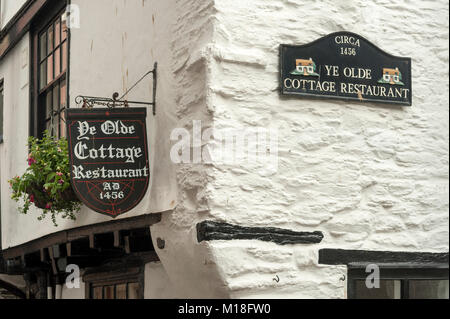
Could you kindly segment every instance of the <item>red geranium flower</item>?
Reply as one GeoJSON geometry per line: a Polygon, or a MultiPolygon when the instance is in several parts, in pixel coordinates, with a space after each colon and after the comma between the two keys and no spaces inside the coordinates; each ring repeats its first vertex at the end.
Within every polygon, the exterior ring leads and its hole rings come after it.
{"type": "Polygon", "coordinates": [[[28,165],[30,166],[36,163],[36,160],[34,158],[30,157],[28,159],[28,165]]]}

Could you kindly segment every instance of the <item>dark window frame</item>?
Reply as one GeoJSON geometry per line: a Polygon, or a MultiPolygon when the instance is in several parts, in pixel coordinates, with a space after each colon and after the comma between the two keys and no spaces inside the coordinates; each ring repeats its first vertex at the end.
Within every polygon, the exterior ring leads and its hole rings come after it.
{"type": "Polygon", "coordinates": [[[0,144],[3,144],[4,140],[4,79],[0,79],[0,144]]]}
{"type": "MultiPolygon", "coordinates": [[[[396,264],[384,265],[378,265],[380,270],[380,280],[397,280],[401,282],[401,299],[409,299],[409,280],[449,280],[449,269],[438,265],[420,265],[408,264],[410,265],[396,264]]],[[[365,281],[369,273],[366,273],[366,267],[361,265],[355,265],[349,264],[347,274],[348,278],[347,283],[347,299],[356,299],[356,281],[365,281]]]]}
{"type": "Polygon", "coordinates": [[[140,263],[124,263],[119,265],[105,266],[91,269],[86,271],[83,276],[83,282],[85,282],[85,299],[94,299],[94,289],[102,287],[102,299],[105,299],[105,288],[114,286],[114,299],[117,299],[117,286],[126,284],[126,299],[129,299],[129,284],[138,284],[137,299],[144,299],[144,286],[145,266],[140,263]]]}
{"type": "MultiPolygon", "coordinates": [[[[44,30],[47,30],[65,11],[68,1],[53,0],[49,0],[34,18],[30,27],[30,108],[29,112],[30,116],[29,136],[42,137],[42,134],[45,129],[46,117],[46,109],[42,102],[42,96],[45,91],[65,80],[65,97],[66,103],[65,108],[69,108],[70,95],[69,94],[70,68],[70,28],[67,28],[67,59],[66,72],[54,79],[41,90],[40,85],[40,36],[44,30]]],[[[62,49],[60,52],[62,62],[62,49]]],[[[62,64],[59,65],[62,69],[62,64]]]]}

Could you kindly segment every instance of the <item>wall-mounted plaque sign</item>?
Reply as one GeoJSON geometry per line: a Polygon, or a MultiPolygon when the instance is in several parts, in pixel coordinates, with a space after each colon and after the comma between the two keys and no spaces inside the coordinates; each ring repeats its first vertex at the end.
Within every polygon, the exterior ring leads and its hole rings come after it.
{"type": "Polygon", "coordinates": [[[110,216],[114,218],[132,209],[141,201],[147,190],[149,182],[150,174],[146,129],[146,121],[147,109],[141,108],[105,109],[68,109],[66,112],[67,132],[69,148],[69,158],[71,170],[71,182],[76,194],[83,203],[96,212],[110,216]]]}
{"type": "Polygon", "coordinates": [[[412,102],[411,81],[411,58],[397,57],[386,53],[359,35],[348,32],[339,32],[331,34],[306,45],[281,45],[280,49],[281,65],[281,94],[286,95],[294,95],[310,97],[332,98],[396,104],[411,106],[412,102]]]}

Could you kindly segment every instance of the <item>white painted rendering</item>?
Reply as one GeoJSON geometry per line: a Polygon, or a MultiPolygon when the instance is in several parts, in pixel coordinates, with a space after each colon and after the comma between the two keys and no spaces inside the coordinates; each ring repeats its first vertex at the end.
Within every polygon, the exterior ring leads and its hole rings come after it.
{"type": "Polygon", "coordinates": [[[144,299],[174,299],[178,298],[178,292],[172,288],[173,286],[163,266],[160,262],[153,262],[145,265],[145,278],[144,295],[144,299]]]}
{"type": "MultiPolygon", "coordinates": [[[[174,60],[182,62],[173,69],[179,80],[179,97],[178,111],[181,127],[188,127],[193,118],[200,119],[218,129],[230,127],[276,127],[279,132],[279,171],[271,176],[260,175],[250,166],[179,166],[177,174],[180,188],[178,208],[165,216],[162,223],[152,226],[152,234],[166,239],[167,248],[158,252],[170,276],[176,276],[181,289],[199,281],[183,279],[182,268],[176,264],[180,255],[189,268],[200,267],[196,273],[216,268],[221,278],[216,287],[226,286],[225,292],[229,297],[248,298],[346,298],[345,267],[318,265],[318,249],[326,248],[408,251],[448,252],[449,233],[448,212],[448,7],[445,1],[397,3],[354,1],[278,1],[256,0],[246,1],[218,0],[214,2],[178,1],[186,7],[186,22],[179,21],[174,43],[174,60]],[[413,73],[413,106],[409,108],[335,101],[281,98],[278,92],[278,49],[280,44],[306,44],[330,33],[344,30],[359,33],[384,50],[395,55],[412,57],[413,73]],[[220,241],[196,244],[194,224],[201,219],[212,219],[245,226],[273,226],[300,231],[322,231],[326,237],[320,245],[293,245],[283,246],[256,241],[220,241]],[[205,249],[204,265],[193,263],[195,255],[182,252],[205,249]],[[196,10],[198,19],[189,19],[196,10]],[[308,15],[302,15],[304,8],[308,8],[308,15]]],[[[221,293],[206,287],[215,297],[221,293]]]]}
{"type": "Polygon", "coordinates": [[[28,117],[29,109],[29,89],[28,85],[29,69],[28,63],[24,63],[23,55],[29,51],[29,37],[27,33],[16,46],[3,59],[0,64],[0,78],[4,80],[4,125],[4,143],[0,145],[1,188],[2,230],[3,249],[21,242],[21,238],[27,240],[29,235],[35,233],[42,225],[36,221],[31,223],[29,216],[22,215],[18,212],[17,203],[10,199],[11,195],[10,188],[8,180],[15,176],[24,172],[27,166],[26,159],[28,154],[27,149],[27,144],[29,129],[29,121],[28,117]]]}
{"type": "MultiPolygon", "coordinates": [[[[448,134],[449,53],[448,6],[445,1],[426,2],[415,0],[408,3],[377,1],[211,0],[128,1],[114,0],[73,0],[81,9],[81,28],[72,30],[71,50],[70,99],[72,107],[77,94],[109,96],[115,91],[123,92],[158,61],[159,67],[156,119],[149,113],[147,124],[152,167],[152,187],[146,199],[135,209],[121,218],[169,210],[151,230],[155,248],[157,237],[166,240],[165,249],[156,249],[162,263],[146,265],[145,297],[153,298],[345,298],[347,282],[342,280],[347,267],[318,265],[318,250],[324,248],[405,251],[448,252],[449,237],[448,134]],[[390,54],[412,57],[413,106],[405,107],[331,100],[287,99],[279,96],[279,44],[305,44],[336,31],[350,31],[360,34],[390,54]],[[191,129],[193,120],[202,120],[202,127],[227,128],[272,127],[279,131],[279,168],[275,174],[260,174],[250,165],[225,166],[192,164],[171,165],[169,157],[171,130],[176,127],[191,129]],[[302,231],[323,231],[324,239],[321,244],[284,246],[253,240],[197,243],[196,224],[204,220],[216,220],[244,226],[270,226],[302,231]]],[[[26,149],[16,146],[25,145],[27,132],[28,88],[22,85],[20,55],[28,49],[27,35],[0,63],[0,78],[5,77],[5,105],[12,105],[5,112],[5,143],[0,146],[1,190],[9,189],[5,176],[25,170],[26,149]],[[15,136],[14,142],[8,141],[8,136],[15,136]]],[[[37,211],[25,217],[17,214],[6,192],[2,191],[3,248],[20,244],[56,231],[110,220],[106,217],[83,210],[77,222],[62,222],[56,230],[49,221],[40,224],[37,211]]],[[[151,83],[149,79],[128,98],[143,100],[151,98],[151,83]]]]}
{"type": "MultiPolygon", "coordinates": [[[[118,219],[170,210],[176,206],[176,181],[169,157],[169,144],[165,142],[164,136],[169,136],[171,129],[175,124],[173,111],[175,102],[171,90],[172,74],[164,70],[171,65],[166,53],[170,50],[163,34],[154,32],[155,24],[163,30],[170,31],[165,26],[166,21],[163,14],[171,10],[154,8],[149,1],[121,1],[102,0],[96,1],[79,0],[71,2],[80,7],[81,29],[71,29],[70,54],[70,107],[77,107],[74,100],[77,95],[105,96],[110,97],[116,91],[122,94],[147,72],[152,69],[155,61],[161,62],[158,80],[157,116],[153,117],[151,108],[148,109],[147,123],[151,166],[151,185],[144,200],[130,212],[117,218],[118,219]],[[161,19],[152,21],[153,12],[162,12],[161,19]],[[99,24],[99,19],[106,22],[99,24]]],[[[5,143],[0,145],[2,172],[2,225],[3,249],[16,246],[58,231],[102,222],[111,221],[109,217],[94,213],[85,207],[81,210],[76,221],[58,219],[58,227],[54,227],[50,219],[39,222],[40,211],[33,207],[27,215],[19,215],[18,204],[10,199],[11,194],[8,180],[17,175],[22,175],[26,168],[27,151],[29,90],[28,83],[29,67],[28,69],[29,39],[28,33],[21,41],[0,63],[0,79],[4,77],[5,95],[5,143]]],[[[131,100],[152,101],[152,78],[148,77],[127,97],[131,100]]]]}
{"type": "Polygon", "coordinates": [[[0,7],[0,29],[3,29],[14,16],[22,7],[27,1],[28,0],[4,0],[0,1],[1,6],[0,7]]]}
{"type": "Polygon", "coordinates": [[[69,299],[74,300],[81,299],[85,299],[86,289],[85,284],[80,278],[80,284],[79,288],[71,288],[69,289],[66,285],[62,285],[61,292],[61,299],[69,299]]]}

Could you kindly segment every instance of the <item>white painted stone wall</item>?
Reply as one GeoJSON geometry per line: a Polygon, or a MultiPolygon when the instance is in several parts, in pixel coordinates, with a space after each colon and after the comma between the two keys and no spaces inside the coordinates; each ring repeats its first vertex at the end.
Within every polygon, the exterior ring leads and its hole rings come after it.
{"type": "Polygon", "coordinates": [[[160,262],[153,262],[145,265],[145,270],[144,299],[174,299],[178,298],[178,292],[174,290],[173,285],[170,280],[163,266],[160,262]]]}
{"type": "Polygon", "coordinates": [[[184,20],[176,22],[174,52],[176,64],[174,70],[179,84],[178,113],[181,126],[192,130],[192,120],[202,120],[203,127],[228,128],[271,127],[279,130],[279,168],[275,174],[259,174],[253,165],[178,165],[179,205],[174,213],[165,215],[162,223],[152,227],[152,235],[166,239],[166,248],[158,252],[169,275],[176,276],[176,283],[185,288],[195,282],[203,288],[202,298],[215,288],[183,277],[183,271],[200,273],[213,267],[221,279],[216,285],[226,296],[248,298],[345,298],[347,282],[340,280],[346,272],[346,267],[318,265],[318,250],[322,248],[405,251],[448,252],[448,4],[444,1],[336,1],[250,0],[246,1],[219,0],[212,2],[177,1],[185,6],[184,20]],[[280,44],[305,44],[336,31],[350,31],[360,34],[390,54],[412,57],[413,107],[353,103],[330,100],[284,99],[278,93],[278,49],[280,44]],[[292,245],[284,246],[256,241],[220,241],[196,244],[194,223],[204,219],[214,219],[244,226],[272,226],[301,231],[322,231],[326,237],[320,245],[292,245]],[[203,264],[195,264],[195,251],[205,250],[203,264]],[[175,262],[181,257],[185,264],[180,265],[175,262]],[[212,27],[212,35],[204,35],[212,27]]]}
{"type": "Polygon", "coordinates": [[[61,290],[61,299],[78,300],[87,299],[85,298],[86,292],[86,285],[80,278],[80,283],[79,288],[71,288],[69,289],[66,285],[62,285],[61,290]]]}
{"type": "MultiPolygon", "coordinates": [[[[149,211],[174,208],[173,212],[163,214],[162,222],[151,227],[155,248],[158,237],[166,241],[165,249],[157,249],[163,269],[145,268],[149,279],[161,274],[158,285],[168,287],[179,298],[211,298],[224,297],[247,298],[346,298],[346,282],[340,280],[346,272],[345,267],[318,265],[318,250],[322,248],[442,252],[448,252],[448,9],[446,1],[337,1],[245,0],[96,1],[76,0],[81,9],[81,29],[73,32],[71,60],[71,102],[77,94],[110,95],[113,90],[125,90],[157,60],[160,64],[157,118],[149,118],[149,132],[153,137],[151,145],[160,160],[153,160],[164,169],[155,168],[151,195],[145,207],[149,211]],[[413,57],[413,107],[405,108],[325,100],[287,99],[280,97],[278,91],[278,48],[280,44],[305,44],[330,33],[343,30],[358,33],[390,54],[413,57]],[[177,126],[192,131],[193,120],[201,120],[204,129],[268,127],[279,129],[279,164],[277,173],[260,175],[253,165],[215,165],[181,164],[169,169],[170,131],[177,126]],[[279,245],[257,241],[217,241],[198,244],[195,225],[205,219],[222,221],[245,226],[272,226],[301,231],[322,231],[326,237],[320,245],[279,245]]],[[[28,216],[3,229],[4,244],[17,244],[51,232],[52,226],[34,222],[28,216]],[[25,225],[15,238],[13,232],[20,225],[25,225]]],[[[19,68],[18,56],[10,54],[8,66],[10,74],[19,68]]],[[[148,97],[148,86],[138,90],[134,98],[148,97]]],[[[19,169],[1,161],[2,173],[19,169]]],[[[85,217],[84,224],[101,221],[103,217],[85,217]]],[[[27,124],[23,121],[18,124],[17,132],[27,132],[27,124]]],[[[158,297],[155,291],[149,291],[146,281],[146,296],[158,297]]],[[[1,61],[0,74],[5,74],[6,62],[1,61]]],[[[13,161],[23,157],[19,148],[13,161]]],[[[2,180],[2,191],[8,187],[2,180]]]]}
{"type": "MultiPolygon", "coordinates": [[[[166,40],[172,21],[166,16],[172,12],[166,2],[143,0],[145,1],[97,0],[99,1],[75,0],[71,3],[78,6],[80,14],[80,28],[71,28],[69,85],[70,107],[76,107],[75,98],[80,95],[111,97],[115,91],[121,95],[147,72],[152,69],[155,61],[160,63],[157,97],[157,116],[152,116],[152,109],[148,107],[147,128],[151,166],[151,185],[144,200],[132,211],[118,217],[119,219],[160,212],[172,209],[176,206],[177,185],[174,171],[171,166],[168,138],[171,130],[175,125],[174,115],[175,103],[172,86],[173,78],[169,70],[172,65],[170,45],[166,40]],[[156,20],[156,11],[160,18],[156,20]],[[155,32],[156,28],[162,32],[155,32]]],[[[59,231],[113,220],[108,217],[91,211],[83,206],[75,221],[57,219],[58,227],[54,227],[49,217],[41,222],[37,220],[42,211],[32,207],[27,215],[21,215],[18,210],[18,204],[10,199],[11,191],[7,181],[17,175],[22,175],[27,167],[27,141],[29,129],[29,37],[27,33],[21,40],[0,62],[0,78],[4,79],[5,94],[4,129],[4,143],[0,145],[2,213],[2,235],[3,249],[16,246],[59,231]]],[[[153,82],[151,76],[140,83],[128,96],[128,100],[152,101],[153,82]]]]}
{"type": "Polygon", "coordinates": [[[10,247],[13,242],[19,237],[25,238],[35,232],[35,228],[39,225],[35,217],[35,225],[29,224],[30,217],[20,214],[17,208],[17,203],[10,199],[11,193],[8,180],[19,174],[20,172],[24,172],[27,166],[26,160],[27,156],[27,144],[29,129],[29,121],[28,117],[29,109],[29,67],[28,63],[29,59],[29,37],[27,33],[21,40],[2,60],[0,64],[0,79],[4,79],[4,97],[3,122],[4,140],[3,144],[0,144],[1,208],[3,249],[10,247]]]}
{"type": "Polygon", "coordinates": [[[7,25],[7,24],[21,8],[27,1],[28,0],[3,0],[1,1],[0,2],[0,28],[2,28],[7,25]]]}
{"type": "Polygon", "coordinates": [[[340,281],[342,268],[317,266],[319,248],[331,248],[377,250],[448,252],[449,233],[448,178],[448,89],[448,3],[444,1],[279,1],[257,0],[243,1],[217,0],[215,4],[215,30],[212,48],[214,59],[211,64],[211,105],[215,126],[274,127],[279,129],[279,171],[271,176],[262,176],[242,165],[236,169],[216,167],[210,187],[211,193],[210,210],[216,218],[236,224],[254,226],[275,226],[301,231],[321,230],[325,236],[321,245],[284,247],[256,242],[217,242],[212,245],[233,296],[246,297],[305,297],[324,298],[345,296],[345,283],[340,281]],[[278,44],[305,44],[336,31],[350,31],[360,34],[390,54],[412,57],[413,104],[412,108],[320,100],[280,98],[278,91],[278,44]],[[280,276],[280,284],[271,280],[276,275],[280,276]]]}

